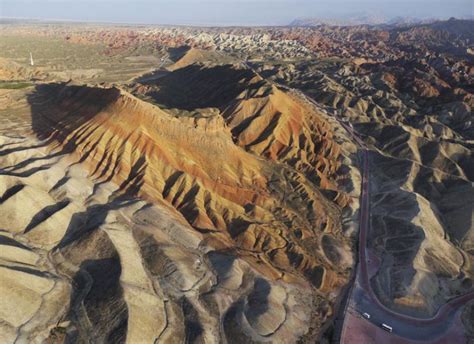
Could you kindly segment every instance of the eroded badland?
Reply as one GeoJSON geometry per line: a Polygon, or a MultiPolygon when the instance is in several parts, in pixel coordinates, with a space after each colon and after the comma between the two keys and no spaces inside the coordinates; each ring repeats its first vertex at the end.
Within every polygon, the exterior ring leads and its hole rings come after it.
{"type": "Polygon", "coordinates": [[[359,258],[361,231],[365,231],[370,293],[389,314],[438,321],[448,305],[453,310],[446,331],[436,335],[440,340],[455,327],[461,341],[474,337],[473,302],[474,220],[473,21],[451,20],[432,24],[396,27],[237,28],[218,29],[7,23],[0,27],[0,339],[1,343],[193,343],[322,342],[341,339],[351,323],[344,315],[360,313],[366,305],[353,288],[362,280],[359,258]],[[370,204],[365,215],[360,200],[370,204]],[[360,224],[366,214],[368,226],[360,224]]]}

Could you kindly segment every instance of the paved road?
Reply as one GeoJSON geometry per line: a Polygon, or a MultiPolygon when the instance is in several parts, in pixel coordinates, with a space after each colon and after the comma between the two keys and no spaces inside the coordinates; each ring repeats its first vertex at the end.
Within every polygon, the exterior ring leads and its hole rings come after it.
{"type": "MultiPolygon", "coordinates": [[[[359,256],[359,262],[356,274],[357,275],[352,292],[351,301],[357,312],[361,314],[367,311],[371,316],[370,321],[379,327],[383,322],[393,327],[395,333],[400,336],[414,340],[426,341],[440,337],[452,326],[456,315],[466,303],[474,299],[474,290],[468,293],[451,300],[438,309],[437,313],[433,317],[427,318],[421,318],[413,317],[398,313],[389,309],[380,302],[371,287],[368,265],[367,248],[367,237],[370,226],[370,188],[369,179],[370,175],[369,162],[369,151],[361,139],[357,137],[350,127],[346,124],[341,122],[346,129],[362,149],[363,159],[361,198],[360,211],[359,256]]],[[[344,335],[340,341],[344,343],[344,335]]]]}
{"type": "MultiPolygon", "coordinates": [[[[350,125],[336,116],[335,117],[361,149],[363,163],[360,205],[359,258],[357,267],[355,283],[351,291],[348,309],[352,309],[360,314],[367,312],[372,316],[367,320],[378,326],[385,323],[393,327],[393,331],[399,336],[415,341],[429,341],[441,337],[452,327],[458,313],[466,303],[474,299],[474,290],[451,300],[441,307],[433,317],[427,318],[417,318],[398,313],[388,308],[381,303],[370,286],[370,279],[367,252],[367,237],[370,225],[370,187],[369,150],[362,139],[355,133],[350,125]]],[[[328,111],[302,91],[269,81],[277,86],[284,89],[295,93],[322,111],[328,111]]],[[[345,340],[345,326],[342,327],[341,343],[353,344],[345,340]]],[[[242,62],[243,67],[251,69],[255,74],[261,75],[246,62],[242,62]]]]}

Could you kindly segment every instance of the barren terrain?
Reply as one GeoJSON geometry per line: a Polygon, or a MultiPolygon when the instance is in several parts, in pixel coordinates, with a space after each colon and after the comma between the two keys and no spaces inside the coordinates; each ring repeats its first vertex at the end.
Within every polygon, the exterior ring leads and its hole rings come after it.
{"type": "MultiPolygon", "coordinates": [[[[415,317],[431,317],[452,298],[472,292],[474,273],[473,50],[472,21],[449,21],[403,27],[334,26],[271,28],[188,28],[14,23],[0,25],[0,270],[0,341],[7,343],[52,343],[252,342],[294,343],[336,340],[346,297],[356,274],[363,161],[359,139],[366,147],[370,171],[369,224],[366,246],[371,265],[370,286],[381,303],[393,312],[415,317]],[[33,52],[34,66],[30,65],[29,52],[33,52]]],[[[473,337],[472,304],[456,317],[462,331],[451,329],[460,338],[473,337]]]]}

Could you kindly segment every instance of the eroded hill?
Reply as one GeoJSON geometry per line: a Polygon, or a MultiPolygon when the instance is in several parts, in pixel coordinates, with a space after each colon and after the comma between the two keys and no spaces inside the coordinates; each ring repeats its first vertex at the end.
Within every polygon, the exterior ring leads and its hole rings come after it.
{"type": "MultiPolygon", "coordinates": [[[[0,258],[1,278],[0,337],[3,342],[165,342],[313,342],[324,333],[337,341],[342,322],[333,322],[345,288],[350,287],[355,264],[361,178],[359,168],[363,147],[367,146],[370,200],[367,251],[371,289],[393,316],[431,317],[452,298],[473,292],[473,71],[472,21],[451,20],[420,25],[339,27],[324,25],[312,28],[175,28],[49,24],[1,26],[0,47],[0,210],[0,258]],[[26,59],[33,49],[34,67],[26,59]]],[[[469,306],[447,325],[460,337],[473,333],[469,306]]],[[[380,325],[360,316],[366,309],[349,309],[367,327],[380,325]]]]}
{"type": "Polygon", "coordinates": [[[336,61],[326,63],[304,64],[294,67],[262,67],[261,72],[280,82],[301,89],[340,117],[352,124],[355,130],[371,148],[371,233],[369,245],[380,260],[379,272],[372,278],[372,285],[383,302],[397,311],[424,316],[433,315],[447,300],[472,290],[473,266],[472,244],[473,240],[473,177],[472,74],[469,61],[460,58],[440,56],[435,53],[427,53],[424,58],[402,58],[379,64],[336,61]]]}
{"type": "Polygon", "coordinates": [[[322,324],[332,315],[337,295],[348,282],[353,264],[353,219],[358,194],[357,171],[350,156],[354,149],[335,120],[292,93],[268,83],[250,70],[233,65],[207,66],[193,64],[133,90],[145,102],[123,89],[63,84],[42,84],[24,91],[26,101],[20,121],[31,124],[34,135],[2,136],[2,211],[8,214],[2,221],[4,243],[15,252],[4,251],[5,269],[21,275],[5,293],[9,295],[8,307],[12,307],[20,295],[17,288],[27,288],[31,302],[38,305],[22,309],[22,317],[15,320],[9,312],[2,315],[5,340],[42,338],[62,335],[74,340],[145,342],[178,338],[183,340],[213,342],[239,337],[243,341],[288,340],[318,336],[322,324]],[[39,285],[31,292],[28,285],[39,285]],[[14,257],[21,252],[22,261],[14,257]]]}

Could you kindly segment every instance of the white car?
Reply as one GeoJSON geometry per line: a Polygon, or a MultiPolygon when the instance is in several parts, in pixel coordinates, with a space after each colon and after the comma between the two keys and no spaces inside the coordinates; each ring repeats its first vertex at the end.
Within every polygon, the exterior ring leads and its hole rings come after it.
{"type": "Polygon", "coordinates": [[[370,314],[365,312],[366,313],[361,314],[367,319],[370,319],[371,315],[370,317],[370,314]]]}
{"type": "Polygon", "coordinates": [[[382,322],[381,327],[388,332],[392,333],[393,332],[393,328],[390,326],[384,323],[383,324],[382,322]]]}

